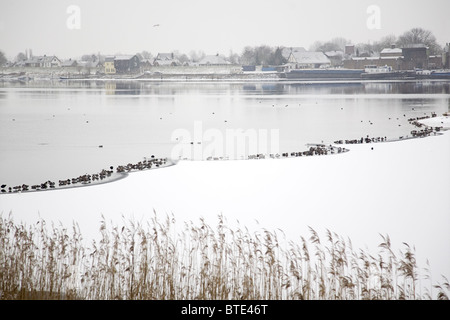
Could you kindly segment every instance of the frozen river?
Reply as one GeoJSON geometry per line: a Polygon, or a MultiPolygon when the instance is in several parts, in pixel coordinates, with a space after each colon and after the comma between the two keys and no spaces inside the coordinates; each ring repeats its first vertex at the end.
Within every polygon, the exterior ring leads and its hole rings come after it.
{"type": "Polygon", "coordinates": [[[151,156],[201,160],[216,156],[240,159],[250,154],[304,151],[307,143],[329,143],[341,139],[358,139],[365,136],[393,139],[410,134],[411,128],[406,119],[434,112],[438,114],[448,111],[450,102],[450,86],[448,82],[391,82],[345,83],[229,82],[187,83],[180,82],[92,81],[32,81],[27,84],[0,83],[0,182],[11,186],[25,183],[30,185],[50,180],[55,181],[97,172],[103,169],[129,163],[135,163],[151,156]],[[243,148],[237,140],[229,141],[242,132],[246,138],[243,148]]]}
{"type": "MultiPolygon", "coordinates": [[[[0,212],[5,218],[10,212],[17,223],[35,224],[41,218],[56,225],[60,223],[70,229],[72,223],[77,223],[87,244],[99,235],[101,217],[115,225],[123,223],[124,219],[132,219],[144,224],[152,218],[155,211],[162,219],[167,214],[174,214],[179,227],[188,221],[198,222],[201,217],[212,225],[216,224],[218,215],[223,214],[231,226],[238,221],[251,229],[281,229],[288,240],[298,241],[300,236],[309,237],[309,225],[322,235],[328,229],[350,239],[355,249],[363,248],[376,255],[382,235],[389,234],[395,253],[405,242],[416,247],[418,265],[423,268],[429,260],[434,281],[440,281],[440,275],[450,276],[450,183],[450,131],[442,135],[389,143],[346,145],[351,151],[340,155],[241,161],[180,161],[176,166],[132,174],[118,181],[90,187],[53,191],[5,194],[0,196],[0,212]]],[[[0,150],[0,175],[2,183],[20,183],[74,176],[118,164],[139,161],[144,157],[170,155],[177,142],[172,140],[173,132],[195,132],[195,124],[201,123],[203,133],[238,129],[278,129],[280,152],[306,149],[305,144],[324,141],[328,143],[338,139],[355,139],[369,135],[396,139],[409,134],[412,128],[406,119],[434,112],[439,115],[450,110],[449,82],[321,84],[267,83],[157,83],[59,82],[53,84],[37,83],[26,86],[0,84],[0,150]]],[[[434,126],[450,127],[450,117],[436,117],[425,121],[434,126]]],[[[185,141],[188,148],[198,146],[185,141]]],[[[429,286],[427,280],[419,285],[429,286]]]]}

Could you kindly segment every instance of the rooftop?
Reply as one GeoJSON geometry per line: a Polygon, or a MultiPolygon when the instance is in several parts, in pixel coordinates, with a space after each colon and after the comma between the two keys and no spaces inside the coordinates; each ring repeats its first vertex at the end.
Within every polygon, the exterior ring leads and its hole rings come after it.
{"type": "Polygon", "coordinates": [[[156,56],[155,60],[173,60],[174,58],[173,53],[158,53],[157,58],[156,56]]]}
{"type": "Polygon", "coordinates": [[[403,56],[390,56],[386,57],[352,57],[351,60],[356,60],[354,61],[363,60],[381,60],[398,59],[403,58],[403,56]]]}
{"type": "Polygon", "coordinates": [[[135,55],[117,55],[119,56],[115,56],[114,60],[128,60],[132,59],[135,55]]]}
{"type": "Polygon", "coordinates": [[[208,55],[199,61],[200,66],[201,65],[203,64],[214,65],[218,65],[231,64],[223,58],[217,55],[208,55]]]}
{"type": "Polygon", "coordinates": [[[297,63],[304,64],[330,64],[331,62],[325,54],[321,52],[312,52],[306,51],[304,52],[291,52],[291,54],[294,58],[297,63]]]}
{"type": "Polygon", "coordinates": [[[330,51],[323,53],[328,57],[337,57],[342,56],[345,54],[341,51],[330,51]]]}
{"type": "Polygon", "coordinates": [[[400,48],[385,48],[379,53],[384,54],[391,54],[393,53],[400,54],[402,53],[402,49],[400,48]]]}
{"type": "Polygon", "coordinates": [[[71,66],[78,63],[76,62],[78,61],[74,60],[68,59],[70,60],[64,60],[61,64],[62,67],[71,66]]]}

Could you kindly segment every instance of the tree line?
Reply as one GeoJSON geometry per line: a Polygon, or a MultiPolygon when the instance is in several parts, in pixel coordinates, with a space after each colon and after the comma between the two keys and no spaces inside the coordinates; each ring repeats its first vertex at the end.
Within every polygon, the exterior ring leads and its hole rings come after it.
{"type": "MultiPolygon", "coordinates": [[[[384,48],[388,48],[394,45],[397,47],[402,47],[414,44],[423,44],[427,46],[430,55],[437,55],[443,53],[443,48],[437,41],[435,36],[431,31],[417,27],[409,30],[398,36],[392,34],[385,36],[378,41],[356,44],[355,49],[357,53],[364,53],[370,55],[377,55],[384,48]]],[[[260,45],[258,46],[246,46],[240,54],[230,51],[228,55],[218,54],[219,56],[233,64],[254,65],[280,65],[287,62],[286,57],[282,55],[283,46],[276,46],[260,45]]],[[[351,40],[341,37],[337,37],[327,41],[315,41],[308,49],[312,51],[326,52],[333,51],[344,51],[346,45],[351,44],[351,40]]],[[[177,50],[173,51],[174,57],[182,64],[189,62],[197,62],[206,56],[205,52],[192,50],[188,53],[183,53],[177,50]]],[[[81,57],[81,61],[94,61],[105,57],[97,54],[86,54],[81,57]]],[[[151,60],[156,57],[148,51],[145,50],[136,54],[141,61],[145,59],[151,60]]],[[[8,61],[3,52],[0,49],[0,66],[5,65],[8,61]]],[[[26,59],[26,55],[22,52],[19,52],[13,61],[22,61],[26,59]]]]}

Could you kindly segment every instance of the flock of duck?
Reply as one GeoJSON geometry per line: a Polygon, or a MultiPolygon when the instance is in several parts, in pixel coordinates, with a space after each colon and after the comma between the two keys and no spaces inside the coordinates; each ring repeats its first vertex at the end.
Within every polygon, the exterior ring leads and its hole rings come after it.
{"type": "MultiPolygon", "coordinates": [[[[433,133],[435,134],[443,129],[442,127],[428,127],[428,126],[423,129],[419,130],[412,130],[410,134],[414,137],[423,137],[431,135],[433,133]]],[[[408,119],[409,123],[413,125],[418,128],[422,128],[424,125],[418,121],[425,119],[430,118],[429,116],[426,116],[422,117],[412,118],[408,119]]],[[[431,117],[437,117],[436,113],[432,112],[431,117]]]]}
{"type": "MultiPolygon", "coordinates": [[[[289,153],[287,152],[279,154],[280,153],[272,154],[274,153],[266,154],[261,153],[247,156],[246,159],[250,160],[267,159],[265,158],[276,159],[292,157],[297,157],[318,155],[322,155],[335,154],[341,153],[349,151],[348,149],[341,147],[336,147],[332,145],[318,144],[309,144],[310,148],[305,151],[293,152],[289,153]]],[[[209,161],[214,160],[229,160],[229,157],[225,156],[226,157],[214,157],[210,156],[205,159],[209,161]]],[[[188,160],[186,157],[182,160],[188,160]]],[[[243,157],[240,159],[244,159],[243,157]]]]}
{"type": "MultiPolygon", "coordinates": [[[[134,164],[121,165],[117,166],[115,173],[113,166],[102,170],[98,173],[90,174],[86,174],[73,178],[59,180],[58,183],[49,180],[39,184],[31,185],[24,184],[10,187],[5,184],[1,185],[0,193],[14,193],[31,191],[48,190],[78,186],[89,185],[104,182],[114,174],[123,176],[130,172],[146,170],[171,165],[175,163],[166,158],[156,158],[153,154],[150,159],[144,158],[144,160],[134,164]]],[[[246,156],[249,160],[270,158],[275,159],[292,157],[296,157],[320,155],[337,154],[349,151],[348,149],[331,145],[319,144],[309,144],[310,148],[304,151],[276,154],[258,154],[246,156]]],[[[427,126],[423,129],[421,129],[424,125],[418,121],[432,117],[437,117],[436,113],[432,112],[430,116],[426,115],[422,117],[410,118],[407,121],[418,129],[411,131],[412,138],[429,136],[442,130],[442,127],[431,127],[427,126]]],[[[334,144],[360,144],[365,143],[388,142],[387,137],[370,137],[367,134],[366,138],[341,140],[334,141],[334,144]]],[[[208,157],[207,160],[228,160],[228,157],[208,157]]],[[[405,138],[401,135],[398,139],[388,141],[397,141],[405,138]]]]}
{"type": "MultiPolygon", "coordinates": [[[[303,156],[326,155],[331,154],[335,154],[349,151],[348,149],[341,147],[336,147],[332,145],[316,144],[310,144],[309,150],[304,151],[300,152],[282,153],[281,155],[277,154],[269,154],[269,158],[275,159],[278,158],[299,157],[303,156]]],[[[262,154],[255,155],[250,155],[247,159],[265,159],[266,156],[262,154]]]]}
{"type": "MultiPolygon", "coordinates": [[[[361,137],[360,139],[354,139],[338,140],[333,142],[336,144],[354,144],[371,143],[380,142],[395,141],[402,140],[410,138],[409,136],[401,136],[397,139],[388,140],[386,136],[384,137],[371,137],[370,138],[368,134],[365,138],[361,137]]],[[[421,137],[425,137],[429,136],[433,134],[435,135],[440,132],[444,128],[439,126],[433,127],[427,126],[423,129],[417,130],[411,130],[411,138],[421,137]]],[[[407,119],[409,123],[417,128],[421,128],[426,125],[424,125],[418,121],[422,120],[435,117],[438,115],[434,112],[431,112],[431,116],[427,115],[421,117],[411,118],[407,119]]]]}
{"type": "Polygon", "coordinates": [[[25,184],[9,187],[5,184],[1,184],[1,193],[14,193],[32,191],[48,190],[79,186],[96,184],[102,182],[106,182],[105,179],[111,178],[113,174],[123,176],[130,172],[140,171],[167,166],[173,164],[171,161],[166,158],[156,158],[153,154],[150,159],[145,159],[135,164],[129,163],[126,165],[118,165],[115,171],[113,166],[109,167],[109,169],[103,169],[98,173],[81,175],[77,177],[59,180],[58,183],[49,180],[39,184],[29,185],[25,184]]]}

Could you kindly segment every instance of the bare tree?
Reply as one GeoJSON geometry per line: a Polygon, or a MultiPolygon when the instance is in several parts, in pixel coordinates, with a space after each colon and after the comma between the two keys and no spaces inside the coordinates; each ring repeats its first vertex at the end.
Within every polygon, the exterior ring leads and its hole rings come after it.
{"type": "Polygon", "coordinates": [[[342,51],[339,45],[332,42],[326,42],[321,46],[316,49],[316,51],[324,52],[333,51],[337,51],[341,50],[342,51]]]}
{"type": "Polygon", "coordinates": [[[351,43],[351,41],[342,37],[336,37],[326,42],[320,41],[316,41],[310,46],[309,50],[312,51],[328,52],[329,51],[344,51],[345,47],[347,44],[351,43]]]}
{"type": "Polygon", "coordinates": [[[286,63],[287,61],[287,59],[283,56],[282,51],[283,51],[283,47],[277,47],[273,55],[273,65],[281,65],[286,63]]]}
{"type": "Polygon", "coordinates": [[[197,62],[204,58],[206,55],[203,51],[199,51],[192,50],[189,54],[190,57],[193,62],[197,62]]]}
{"type": "Polygon", "coordinates": [[[8,61],[6,57],[2,51],[0,51],[0,67],[4,66],[7,62],[8,61]]]}
{"type": "Polygon", "coordinates": [[[96,61],[97,57],[95,54],[84,54],[86,55],[82,55],[81,60],[83,61],[92,62],[96,61]]]}
{"type": "Polygon", "coordinates": [[[254,47],[247,46],[244,48],[240,58],[241,63],[245,65],[279,65],[285,62],[282,56],[282,48],[280,47],[276,48],[265,45],[262,45],[254,47]]]}
{"type": "Polygon", "coordinates": [[[407,31],[400,36],[399,37],[397,43],[398,46],[406,46],[414,44],[422,44],[426,45],[429,49],[429,54],[437,54],[442,52],[442,48],[437,42],[435,37],[431,31],[420,28],[412,28],[411,30],[407,31]]]}
{"type": "Polygon", "coordinates": [[[333,38],[330,42],[335,45],[336,48],[339,48],[335,51],[344,51],[346,45],[351,43],[351,41],[345,38],[341,37],[335,37],[337,38],[333,38]]]}
{"type": "Polygon", "coordinates": [[[254,48],[250,47],[251,46],[246,46],[243,50],[243,51],[240,59],[242,64],[243,63],[245,65],[255,65],[256,63],[254,58],[255,54],[254,52],[254,48]]]}
{"type": "Polygon", "coordinates": [[[182,64],[186,63],[190,61],[189,57],[184,53],[181,53],[177,51],[174,51],[174,57],[182,64]]]}
{"type": "Polygon", "coordinates": [[[359,43],[355,45],[356,51],[356,56],[360,56],[367,57],[371,56],[376,55],[377,51],[374,46],[374,44],[368,43],[359,43]]]}
{"type": "Polygon", "coordinates": [[[19,52],[15,58],[15,60],[16,62],[23,61],[27,59],[26,54],[22,52],[19,52]]]}
{"type": "Polygon", "coordinates": [[[274,49],[266,45],[262,45],[255,48],[255,59],[256,65],[269,65],[273,64],[273,61],[274,49]]]}
{"type": "Polygon", "coordinates": [[[240,62],[240,58],[239,54],[235,53],[234,53],[231,49],[228,57],[228,61],[229,61],[233,64],[239,64],[240,62]]]}
{"type": "Polygon", "coordinates": [[[149,52],[145,50],[140,53],[143,58],[146,59],[152,59],[153,57],[153,55],[149,52]]]}
{"type": "Polygon", "coordinates": [[[390,48],[392,44],[393,45],[396,45],[397,41],[397,37],[393,34],[382,37],[379,41],[374,42],[373,47],[373,49],[374,51],[379,53],[380,52],[385,48],[390,48]]]}
{"type": "Polygon", "coordinates": [[[313,52],[318,51],[317,49],[321,47],[322,45],[323,47],[324,42],[320,41],[315,41],[314,43],[310,45],[309,50],[313,52]]]}

